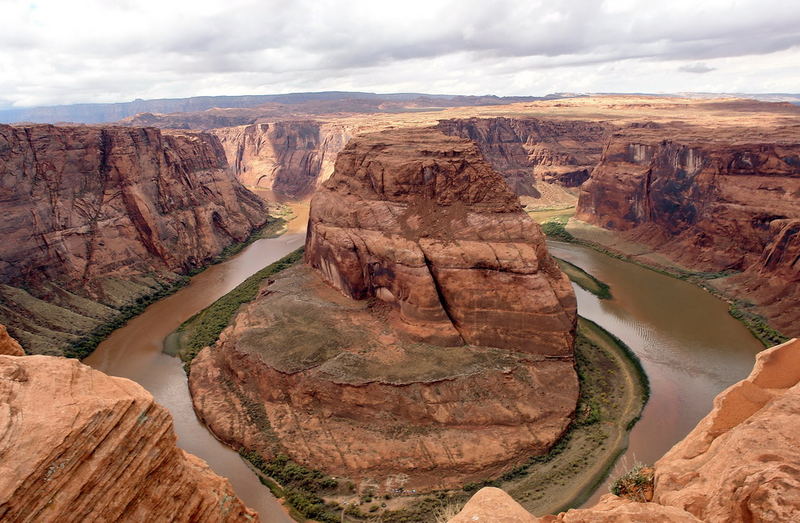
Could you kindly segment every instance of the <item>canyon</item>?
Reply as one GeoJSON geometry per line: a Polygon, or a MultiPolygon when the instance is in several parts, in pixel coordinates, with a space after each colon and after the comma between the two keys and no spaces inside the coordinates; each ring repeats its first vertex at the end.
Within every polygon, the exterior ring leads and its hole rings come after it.
{"type": "Polygon", "coordinates": [[[504,521],[522,523],[550,522],[659,521],[693,522],[704,521],[792,521],[800,511],[800,451],[800,438],[794,428],[800,415],[797,405],[800,388],[800,340],[794,339],[758,353],[751,375],[722,392],[715,400],[713,409],[686,437],[654,464],[654,483],[648,499],[635,501],[608,494],[595,506],[584,509],[574,509],[555,515],[538,518],[528,513],[500,489],[483,489],[449,523],[462,523],[476,521],[504,521]]]}
{"type": "Polygon", "coordinates": [[[312,199],[304,265],[294,266],[266,282],[255,300],[242,308],[214,346],[206,348],[192,361],[189,382],[197,414],[222,441],[270,460],[279,454],[381,492],[453,487],[513,468],[531,456],[544,453],[563,434],[575,408],[578,391],[572,352],[576,320],[575,298],[568,280],[547,252],[540,229],[523,211],[515,195],[485,161],[474,143],[431,130],[402,129],[364,135],[351,141],[337,158],[334,173],[312,199]]]}
{"type": "Polygon", "coordinates": [[[176,133],[117,127],[61,127],[38,125],[34,126],[0,126],[0,207],[4,213],[0,231],[5,240],[0,247],[0,320],[30,353],[61,354],[72,344],[154,294],[162,293],[182,282],[182,274],[204,267],[227,246],[244,240],[268,219],[267,205],[230,176],[224,152],[218,140],[205,133],[176,133]]]}
{"type": "Polygon", "coordinates": [[[152,400],[152,396],[140,386],[126,379],[109,377],[72,359],[44,356],[16,356],[2,354],[0,361],[0,519],[11,522],[22,521],[70,522],[93,520],[118,520],[139,521],[152,520],[155,515],[164,520],[225,522],[258,521],[258,515],[240,502],[227,480],[214,474],[205,462],[177,447],[170,413],[152,400]]]}

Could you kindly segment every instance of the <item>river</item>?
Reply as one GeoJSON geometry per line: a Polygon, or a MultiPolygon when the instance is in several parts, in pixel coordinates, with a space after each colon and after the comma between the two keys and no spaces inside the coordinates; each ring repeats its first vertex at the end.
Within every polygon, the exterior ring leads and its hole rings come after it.
{"type": "Polygon", "coordinates": [[[575,264],[610,286],[612,300],[602,300],[575,285],[579,314],[597,323],[626,343],[639,357],[650,381],[651,395],[641,419],[631,431],[628,449],[618,461],[609,478],[584,505],[589,507],[602,495],[607,493],[610,482],[637,462],[651,464],[691,431],[700,419],[710,411],[714,397],[725,388],[747,376],[753,367],[756,353],[764,348],[741,323],[727,314],[727,304],[694,285],[602,254],[587,247],[559,242],[547,242],[551,254],[575,264]]]}
{"type": "MultiPolygon", "coordinates": [[[[631,432],[629,447],[611,474],[612,479],[635,462],[652,463],[689,432],[710,409],[713,397],[726,387],[747,375],[761,346],[740,323],[728,315],[726,304],[695,286],[573,244],[549,242],[551,253],[577,265],[611,286],[612,300],[602,300],[576,287],[579,313],[604,327],[630,346],[642,361],[651,382],[651,397],[640,421],[631,432]]],[[[234,257],[195,276],[187,287],[147,308],[144,312],[110,335],[84,363],[111,375],[125,377],[138,382],[173,414],[179,446],[207,461],[214,471],[230,480],[238,496],[249,506],[258,511],[264,521],[286,523],[292,522],[279,504],[236,453],[216,440],[198,420],[193,410],[181,361],[162,353],[163,340],[185,320],[231,290],[253,273],[302,245],[308,209],[301,209],[286,235],[277,238],[258,240],[234,257]]],[[[608,490],[608,480],[587,503],[591,504],[608,490]]]]}
{"type": "Polygon", "coordinates": [[[128,378],[140,384],[154,396],[155,400],[171,412],[180,447],[204,459],[216,473],[229,479],[237,495],[250,507],[257,511],[264,522],[289,523],[293,522],[268,490],[235,452],[215,439],[195,415],[190,398],[186,376],[180,360],[162,353],[164,339],[184,321],[230,291],[245,279],[260,269],[303,245],[306,215],[300,212],[300,219],[293,221],[287,234],[277,238],[257,240],[231,259],[210,267],[193,278],[188,286],[150,306],[141,314],[113,333],[83,362],[110,375],[128,378]]]}

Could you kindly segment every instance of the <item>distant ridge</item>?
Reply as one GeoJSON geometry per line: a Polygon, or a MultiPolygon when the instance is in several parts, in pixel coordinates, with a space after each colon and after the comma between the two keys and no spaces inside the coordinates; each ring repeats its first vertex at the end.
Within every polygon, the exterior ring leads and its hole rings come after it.
{"type": "Polygon", "coordinates": [[[130,102],[112,103],[90,103],[7,109],[0,109],[0,123],[15,123],[19,122],[46,123],[68,122],[75,123],[104,123],[113,122],[142,113],[171,113],[203,111],[214,108],[250,108],[269,103],[286,104],[299,104],[313,101],[360,100],[402,102],[428,99],[442,106],[477,105],[492,105],[537,100],[561,96],[551,94],[546,97],[500,97],[492,95],[474,96],[448,95],[437,95],[418,93],[397,93],[383,94],[364,92],[330,91],[280,94],[228,96],[202,96],[186,98],[173,98],[142,100],[138,99],[130,102]]]}

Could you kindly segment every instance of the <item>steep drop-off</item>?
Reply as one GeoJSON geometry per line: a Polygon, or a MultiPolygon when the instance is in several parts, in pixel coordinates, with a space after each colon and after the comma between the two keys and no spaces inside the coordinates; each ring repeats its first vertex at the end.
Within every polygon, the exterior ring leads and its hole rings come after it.
{"type": "Polygon", "coordinates": [[[252,230],[269,219],[264,203],[229,175],[224,152],[216,138],[207,134],[168,134],[154,129],[36,126],[0,126],[0,208],[3,214],[0,232],[5,241],[0,246],[0,319],[29,352],[57,354],[66,345],[118,314],[120,309],[179,280],[179,274],[204,266],[228,245],[246,239],[252,230]]]}
{"type": "Polygon", "coordinates": [[[515,195],[483,160],[473,142],[418,128],[365,135],[351,141],[337,159],[335,173],[314,195],[306,249],[307,266],[294,266],[263,286],[257,299],[242,309],[214,347],[204,349],[191,365],[190,386],[196,411],[216,435],[236,448],[253,450],[268,458],[282,452],[299,462],[380,490],[447,488],[499,474],[548,449],[560,437],[571,419],[578,393],[572,355],[577,306],[569,282],[547,252],[540,228],[523,212],[515,195]]]}
{"type": "Polygon", "coordinates": [[[514,118],[501,117],[497,118],[477,118],[444,120],[439,122],[437,128],[446,134],[471,139],[478,145],[482,154],[495,170],[502,173],[508,184],[520,195],[541,198],[541,192],[536,183],[555,184],[564,187],[578,187],[587,179],[600,158],[603,144],[613,128],[608,123],[565,119],[514,118]]]}
{"type": "Polygon", "coordinates": [[[0,519],[5,522],[160,521],[193,521],[226,522],[257,521],[259,517],[236,497],[228,481],[214,474],[204,461],[178,448],[170,414],[154,401],[151,395],[138,385],[126,379],[109,377],[74,360],[44,356],[0,356],[0,519]]]}
{"type": "Polygon", "coordinates": [[[710,413],[698,423],[697,427],[655,464],[655,484],[652,502],[636,502],[611,495],[604,496],[596,506],[538,518],[526,513],[511,497],[497,489],[482,489],[450,523],[474,521],[557,522],[673,521],[682,522],[796,521],[800,515],[800,434],[797,430],[800,413],[800,340],[795,339],[759,353],[751,375],[719,394],[710,413]]]}
{"type": "Polygon", "coordinates": [[[350,137],[350,131],[347,126],[308,120],[282,121],[216,129],[210,131],[219,137],[225,151],[232,173],[244,186],[271,189],[279,198],[298,199],[309,196],[319,184],[330,176],[336,156],[350,137]]]}
{"type": "Polygon", "coordinates": [[[800,143],[795,139],[800,128],[779,128],[768,131],[757,129],[706,129],[683,126],[668,127],[652,125],[613,134],[590,180],[582,186],[576,218],[590,223],[621,232],[625,238],[648,244],[678,262],[696,270],[712,272],[731,270],[745,273],[714,283],[736,295],[744,296],[758,304],[776,327],[791,335],[800,334],[800,297],[797,222],[800,217],[800,143]]]}

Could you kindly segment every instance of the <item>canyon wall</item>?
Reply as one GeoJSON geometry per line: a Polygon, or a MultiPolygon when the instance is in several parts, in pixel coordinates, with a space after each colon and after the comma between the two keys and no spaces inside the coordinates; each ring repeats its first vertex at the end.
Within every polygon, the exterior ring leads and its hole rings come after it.
{"type": "Polygon", "coordinates": [[[503,175],[507,182],[519,195],[540,197],[541,190],[537,188],[537,181],[570,188],[579,186],[588,179],[592,170],[599,160],[604,142],[613,128],[609,123],[565,119],[515,118],[490,118],[449,119],[440,121],[437,128],[446,134],[473,140],[492,167],[503,175]]]}
{"type": "Polygon", "coordinates": [[[206,265],[228,245],[242,240],[268,219],[265,204],[229,175],[224,151],[215,137],[200,133],[166,133],[153,129],[109,127],[61,127],[39,125],[31,126],[0,126],[0,207],[3,213],[0,234],[5,240],[0,247],[0,319],[28,351],[58,353],[61,348],[118,314],[120,309],[179,280],[181,274],[206,265]]]}
{"type": "Polygon", "coordinates": [[[590,180],[582,186],[576,218],[621,233],[624,237],[647,244],[693,270],[712,272],[726,270],[741,271],[745,274],[713,282],[735,295],[746,297],[758,304],[776,327],[791,335],[799,335],[800,303],[800,259],[797,254],[800,211],[800,142],[795,141],[799,128],[779,128],[768,131],[753,129],[718,129],[652,125],[644,127],[631,127],[612,136],[590,180]]]}
{"type": "Polygon", "coordinates": [[[800,412],[800,340],[794,339],[759,353],[753,370],[747,378],[723,391],[715,399],[713,409],[690,433],[655,464],[655,481],[652,501],[639,503],[608,494],[593,507],[568,511],[555,516],[533,517],[500,489],[481,489],[450,523],[474,521],[512,521],[521,523],[558,522],[675,521],[680,522],[796,521],[800,515],[800,434],[797,430],[800,412]]]}
{"type": "Polygon", "coordinates": [[[214,347],[205,348],[191,364],[190,387],[197,414],[219,438],[235,448],[255,451],[268,460],[282,452],[296,461],[381,492],[451,488],[504,473],[535,455],[543,454],[560,438],[573,416],[579,390],[572,356],[577,304],[570,283],[547,251],[542,232],[524,211],[500,175],[487,165],[474,143],[429,129],[404,129],[358,136],[339,154],[333,176],[318,189],[312,201],[305,265],[291,267],[262,286],[257,298],[240,310],[214,347]]]}
{"type": "Polygon", "coordinates": [[[0,356],[0,519],[6,522],[159,521],[188,521],[233,522],[258,521],[258,516],[237,498],[227,480],[215,475],[204,461],[178,448],[170,414],[153,400],[152,396],[140,386],[126,379],[109,377],[74,360],[44,356],[0,356]]]}
{"type": "Polygon", "coordinates": [[[210,131],[219,138],[225,151],[232,173],[245,186],[272,190],[279,199],[300,199],[311,195],[319,184],[330,176],[336,156],[350,138],[352,130],[347,125],[309,120],[293,121],[279,121],[271,123],[259,123],[245,126],[221,128],[210,131]]]}

